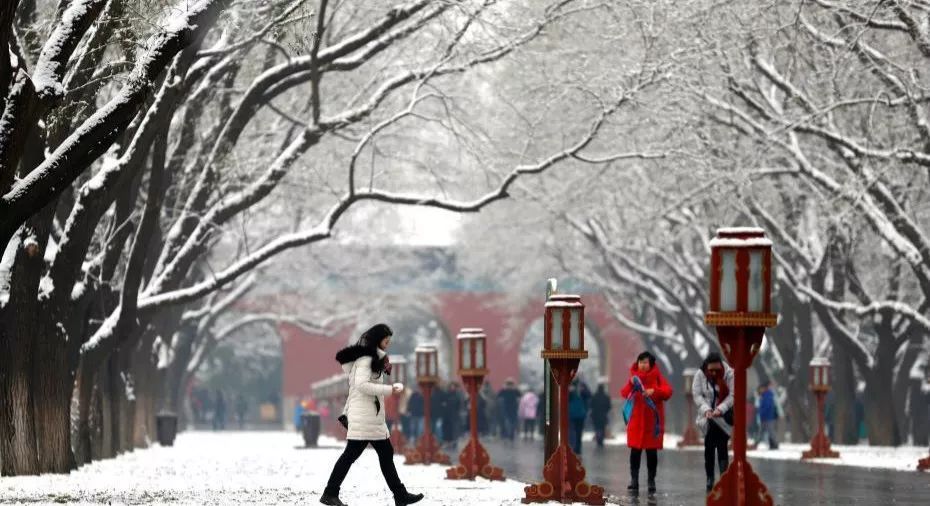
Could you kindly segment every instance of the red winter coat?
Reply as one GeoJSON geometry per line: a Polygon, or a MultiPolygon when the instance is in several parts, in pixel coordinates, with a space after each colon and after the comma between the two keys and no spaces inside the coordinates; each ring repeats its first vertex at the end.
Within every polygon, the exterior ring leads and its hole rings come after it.
{"type": "Polygon", "coordinates": [[[630,379],[621,391],[621,395],[625,398],[634,397],[634,406],[627,430],[627,443],[630,448],[643,449],[663,449],[665,424],[664,411],[664,402],[672,396],[672,389],[657,367],[653,367],[647,372],[643,373],[638,370],[638,366],[635,362],[630,371],[631,375],[630,379]],[[639,392],[633,394],[632,376],[638,376],[643,385],[643,390],[654,389],[652,397],[658,411],[660,431],[658,437],[654,436],[655,413],[646,403],[643,394],[639,392]]]}

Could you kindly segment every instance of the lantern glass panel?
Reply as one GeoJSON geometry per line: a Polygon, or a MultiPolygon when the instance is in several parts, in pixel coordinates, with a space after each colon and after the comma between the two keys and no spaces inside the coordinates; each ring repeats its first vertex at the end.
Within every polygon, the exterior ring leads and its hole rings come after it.
{"type": "Polygon", "coordinates": [[[475,350],[476,364],[476,368],[481,369],[485,368],[485,349],[484,351],[485,343],[485,339],[479,339],[475,340],[476,352],[475,350]]]}
{"type": "Polygon", "coordinates": [[[461,364],[462,368],[467,369],[472,369],[472,344],[474,340],[470,339],[463,339],[462,348],[462,359],[461,364]]]}
{"type": "Polygon", "coordinates": [[[737,311],[737,291],[736,268],[736,250],[725,250],[721,252],[720,293],[720,311],[737,311]]]}
{"type": "Polygon", "coordinates": [[[552,348],[554,350],[563,350],[562,311],[557,309],[551,310],[552,320],[551,328],[552,348]]]}
{"type": "Polygon", "coordinates": [[[434,350],[431,354],[431,363],[430,376],[438,376],[438,353],[434,350]]]}
{"type": "Polygon", "coordinates": [[[748,311],[753,312],[761,312],[763,309],[763,289],[764,289],[762,276],[763,252],[756,250],[749,253],[749,274],[748,299],[748,311]]]}
{"type": "Polygon", "coordinates": [[[581,335],[581,307],[574,307],[568,310],[571,314],[570,327],[570,350],[582,350],[581,335]]]}

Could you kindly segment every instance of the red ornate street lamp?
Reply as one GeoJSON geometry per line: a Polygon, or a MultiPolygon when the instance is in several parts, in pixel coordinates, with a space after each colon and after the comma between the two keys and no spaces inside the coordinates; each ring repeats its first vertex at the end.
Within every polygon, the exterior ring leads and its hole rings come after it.
{"type": "MultiPolygon", "coordinates": [[[[922,459],[919,459],[917,467],[918,471],[925,471],[930,470],[930,456],[922,459]]],[[[925,377],[927,386],[930,387],[930,354],[927,358],[927,363],[925,367],[925,377]]]]}
{"type": "Polygon", "coordinates": [[[831,366],[829,360],[825,358],[819,357],[814,359],[810,362],[811,384],[811,389],[816,396],[818,413],[818,430],[811,440],[811,449],[803,452],[801,460],[817,458],[839,458],[839,453],[831,449],[831,443],[825,432],[825,398],[831,387],[830,378],[830,372],[831,366]]]}
{"type": "Polygon", "coordinates": [[[586,472],[579,457],[575,455],[569,446],[568,409],[569,386],[578,369],[580,360],[589,357],[584,345],[584,307],[578,295],[554,295],[546,302],[544,322],[545,334],[544,349],[541,354],[542,358],[549,361],[553,377],[559,388],[559,423],[560,433],[559,444],[543,469],[543,482],[526,487],[523,503],[558,501],[564,503],[579,502],[592,505],[605,505],[604,490],[601,486],[592,486],[584,480],[586,472]]]}
{"type": "Polygon", "coordinates": [[[747,371],[761,347],[765,329],[777,325],[777,314],[771,313],[771,289],[772,285],[771,252],[772,243],[760,228],[723,228],[711,242],[710,310],[705,317],[705,324],[715,327],[722,350],[734,369],[734,398],[738,400],[734,410],[734,425],[732,437],[734,460],[707,496],[706,504],[716,506],[773,505],[773,500],[765,486],[754,472],[746,458],[746,411],[739,402],[747,398],[747,371]]]}
{"type": "Polygon", "coordinates": [[[693,387],[693,381],[696,374],[697,370],[693,368],[688,368],[683,371],[684,389],[685,396],[688,409],[688,413],[687,424],[681,440],[677,446],[680,448],[691,446],[701,446],[702,444],[699,434],[694,424],[695,418],[694,414],[693,387]]]}
{"type": "Polygon", "coordinates": [[[463,328],[457,337],[458,351],[458,369],[470,399],[470,441],[459,456],[460,464],[447,470],[447,479],[464,479],[473,480],[479,476],[492,480],[503,480],[503,469],[491,465],[490,456],[480,442],[478,432],[478,400],[479,390],[484,378],[488,373],[486,362],[487,355],[486,336],[481,328],[463,328]]]}
{"type": "Polygon", "coordinates": [[[423,345],[415,349],[417,381],[420,387],[424,400],[424,431],[418,440],[414,448],[409,449],[406,453],[406,465],[424,464],[428,465],[433,463],[447,465],[451,462],[449,457],[441,451],[440,446],[432,432],[431,421],[431,396],[432,388],[439,382],[438,361],[438,349],[433,345],[423,345]]]}
{"type": "MultiPolygon", "coordinates": [[[[392,409],[393,413],[396,415],[392,421],[392,427],[390,435],[390,439],[393,447],[396,453],[401,454],[406,451],[407,441],[401,429],[401,417],[398,409],[392,409]]],[[[392,368],[391,375],[392,382],[406,385],[408,376],[407,370],[408,364],[406,358],[397,355],[393,355],[388,358],[392,368]]],[[[394,403],[395,408],[399,408],[400,399],[403,393],[393,393],[390,399],[385,401],[394,403]]]]}

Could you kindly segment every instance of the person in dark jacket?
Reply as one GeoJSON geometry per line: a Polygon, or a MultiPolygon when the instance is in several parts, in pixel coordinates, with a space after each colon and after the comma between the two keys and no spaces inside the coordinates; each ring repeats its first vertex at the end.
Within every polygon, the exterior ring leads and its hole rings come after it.
{"type": "Polygon", "coordinates": [[[569,395],[569,431],[570,435],[569,440],[575,454],[580,456],[582,453],[582,437],[586,420],[589,412],[590,391],[585,383],[577,379],[572,382],[571,389],[569,395]]]}
{"type": "Polygon", "coordinates": [[[611,399],[607,393],[604,385],[600,383],[596,392],[592,398],[590,408],[592,425],[595,431],[595,440],[598,447],[603,447],[604,443],[608,418],[612,405],[611,399]]]}
{"type": "Polygon", "coordinates": [[[462,408],[464,401],[462,393],[456,382],[450,382],[445,391],[443,397],[441,416],[442,420],[442,433],[444,445],[454,449],[459,436],[459,426],[461,419],[462,408]]]}
{"type": "Polygon", "coordinates": [[[519,400],[521,395],[513,379],[507,379],[503,388],[498,393],[498,410],[501,421],[502,432],[501,437],[512,441],[515,439],[518,416],[519,400]]]}
{"type": "Polygon", "coordinates": [[[392,330],[385,324],[377,324],[362,334],[357,344],[340,350],[335,356],[348,377],[349,391],[345,412],[348,419],[346,448],[335,464],[319,502],[328,506],[346,506],[339,498],[340,489],[351,467],[369,445],[375,449],[383,476],[394,496],[395,506],[406,506],[423,500],[423,494],[410,494],[400,479],[394,463],[394,450],[389,438],[384,407],[384,397],[403,390],[402,383],[384,384],[383,377],[391,372],[386,352],[392,336],[392,330]]]}
{"type": "Polygon", "coordinates": [[[413,443],[419,437],[423,430],[424,404],[424,399],[422,394],[418,388],[412,393],[408,403],[408,411],[409,421],[408,425],[409,433],[406,434],[407,439],[413,443]]]}
{"type": "Polygon", "coordinates": [[[214,413],[212,422],[213,426],[213,430],[224,430],[227,416],[226,411],[226,405],[223,393],[221,390],[216,390],[216,399],[214,405],[214,413]]]}

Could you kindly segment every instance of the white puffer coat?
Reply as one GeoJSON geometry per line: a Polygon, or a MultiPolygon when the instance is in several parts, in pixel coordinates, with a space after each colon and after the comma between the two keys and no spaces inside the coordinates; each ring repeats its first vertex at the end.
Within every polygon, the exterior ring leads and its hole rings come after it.
{"type": "MultiPolygon", "coordinates": [[[[352,362],[342,362],[343,369],[348,376],[349,392],[344,412],[348,419],[348,427],[347,439],[368,441],[388,439],[390,435],[386,425],[384,396],[392,394],[392,386],[383,384],[383,374],[372,373],[372,356],[367,354],[355,358],[360,352],[344,354],[340,352],[343,358],[354,358],[352,362]]],[[[378,358],[383,360],[385,353],[378,348],[378,358]]],[[[343,351],[352,350],[357,347],[350,347],[343,351]]]]}
{"type": "MultiPolygon", "coordinates": [[[[696,423],[701,432],[706,433],[708,420],[705,414],[713,409],[714,386],[699,368],[694,377],[692,386],[693,400],[698,410],[696,423]]],[[[718,404],[717,408],[723,413],[734,407],[734,371],[728,364],[724,363],[724,378],[729,392],[726,398],[718,404]]],[[[729,435],[732,431],[732,427],[721,417],[709,419],[716,423],[729,435]]]]}

